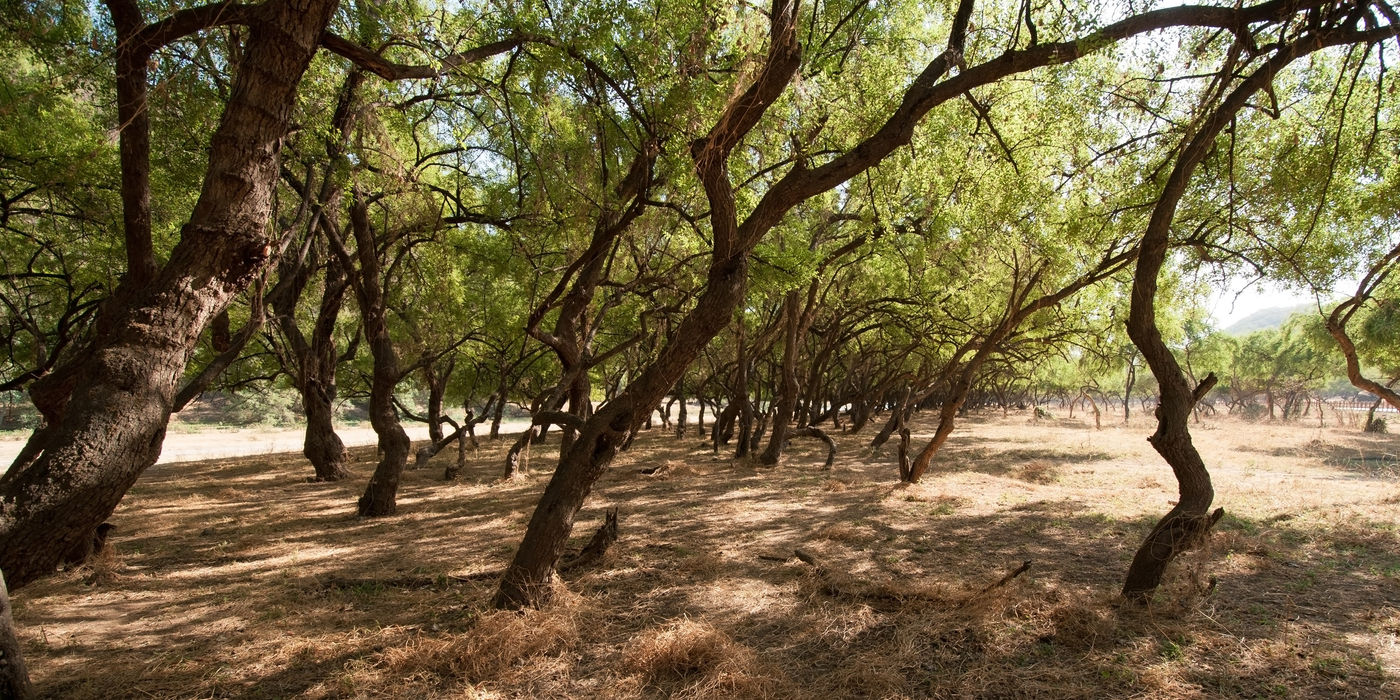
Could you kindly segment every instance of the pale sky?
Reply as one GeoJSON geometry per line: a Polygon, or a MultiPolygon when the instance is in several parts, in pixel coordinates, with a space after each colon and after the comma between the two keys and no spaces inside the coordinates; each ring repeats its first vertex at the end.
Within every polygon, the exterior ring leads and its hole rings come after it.
{"type": "Polygon", "coordinates": [[[1232,280],[1230,287],[1216,290],[1206,301],[1206,309],[1215,321],[1218,328],[1224,328],[1257,311],[1268,308],[1297,306],[1303,304],[1315,304],[1315,299],[1312,294],[1282,288],[1265,281],[1250,281],[1246,279],[1237,278],[1232,280]]]}

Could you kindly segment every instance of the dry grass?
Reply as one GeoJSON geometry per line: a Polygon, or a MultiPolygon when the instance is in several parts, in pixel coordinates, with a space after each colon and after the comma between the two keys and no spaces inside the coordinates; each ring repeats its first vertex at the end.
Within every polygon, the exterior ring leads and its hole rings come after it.
{"type": "Polygon", "coordinates": [[[725,633],[706,623],[684,619],[643,631],[628,644],[623,653],[624,668],[643,677],[647,683],[667,690],[672,697],[767,697],[773,695],[777,681],[775,670],[763,668],[753,651],[734,641],[725,633]]]}
{"type": "Polygon", "coordinates": [[[441,463],[404,475],[398,516],[380,521],[354,518],[353,503],[373,465],[371,451],[358,451],[355,482],[306,484],[307,464],[291,455],[153,467],[113,515],[115,554],[20,590],[14,598],[22,640],[41,695],[58,698],[661,697],[1167,697],[1384,697],[1400,693],[1400,488],[1394,468],[1400,436],[1363,435],[1359,429],[1209,420],[1193,430],[1227,514],[1206,546],[1180,560],[1148,606],[1122,605],[1116,589],[1137,544],[1175,497],[1173,477],[1143,439],[1151,427],[1030,419],[1028,415],[965,420],[921,485],[895,485],[894,456],[858,458],[867,436],[840,435],[836,469],[821,471],[824,447],[799,440],[784,465],[773,470],[714,456],[695,439],[650,433],[615,461],[580,516],[572,546],[582,546],[609,507],[621,508],[620,539],[604,561],[558,582],[549,607],[521,614],[488,610],[494,575],[509,560],[544,481],[550,446],[533,447],[535,474],[507,483],[495,480],[506,445],[487,442],[458,483],[441,482],[441,463]],[[983,592],[1026,558],[1035,562],[1026,574],[983,592]],[[816,558],[823,571],[789,557],[797,548],[816,558]]]}

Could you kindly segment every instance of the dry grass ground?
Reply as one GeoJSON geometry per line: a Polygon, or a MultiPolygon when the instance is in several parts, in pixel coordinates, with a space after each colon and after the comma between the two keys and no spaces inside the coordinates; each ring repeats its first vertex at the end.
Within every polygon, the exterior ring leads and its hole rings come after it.
{"type": "Polygon", "coordinates": [[[1115,594],[1133,549],[1174,498],[1172,474],[1146,444],[1147,423],[1097,429],[1061,415],[1054,420],[993,416],[965,420],[922,486],[896,485],[894,454],[863,455],[868,436],[837,436],[841,451],[834,471],[819,471],[824,448],[814,441],[796,441],[784,466],[770,470],[715,457],[695,439],[646,434],[605,475],[580,518],[575,543],[584,542],[609,506],[622,510],[621,538],[601,564],[567,576],[550,608],[523,614],[492,612],[484,606],[547,478],[548,449],[533,447],[534,477],[497,484],[504,444],[484,446],[460,483],[440,482],[443,453],[429,470],[409,471],[400,492],[401,516],[373,521],[355,518],[353,503],[372,467],[372,452],[358,452],[357,481],[333,485],[305,483],[310,468],[296,456],[164,465],[149,470],[113,516],[116,554],[93,567],[36,583],[16,595],[17,622],[40,693],[57,698],[605,697],[1395,697],[1400,686],[1400,439],[1332,427],[1208,420],[1194,431],[1228,513],[1207,550],[1181,560],[1168,586],[1147,608],[1119,604],[1115,594]],[[1031,571],[987,593],[978,593],[1027,558],[1031,571]],[[825,574],[791,556],[796,548],[814,556],[825,574]]]}

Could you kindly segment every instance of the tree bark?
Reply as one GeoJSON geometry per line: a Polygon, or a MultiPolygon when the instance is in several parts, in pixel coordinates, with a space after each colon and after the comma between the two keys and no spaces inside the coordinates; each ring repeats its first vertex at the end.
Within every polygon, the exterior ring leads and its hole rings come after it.
{"type": "MultiPolygon", "coordinates": [[[[347,467],[349,459],[348,452],[334,427],[334,406],[337,395],[336,369],[338,362],[334,332],[348,281],[345,268],[337,256],[332,256],[326,265],[325,280],[316,322],[300,368],[299,386],[306,423],[303,454],[313,464],[315,482],[332,482],[348,479],[351,475],[347,467]]],[[[293,326],[296,321],[288,319],[293,326]]]]}
{"type": "Polygon", "coordinates": [[[274,250],[266,230],[285,135],[300,79],[336,6],[335,0],[300,0],[259,5],[221,122],[211,141],[207,173],[200,196],[167,265],[146,286],[118,294],[98,318],[93,349],[74,374],[74,387],[60,422],[54,426],[37,458],[25,469],[8,471],[0,480],[0,565],[16,590],[53,570],[60,556],[104,521],[139,475],[154,462],[160,450],[177,383],[206,324],[269,263],[274,250]]]}
{"type": "Polygon", "coordinates": [[[780,463],[788,437],[789,425],[793,416],[798,397],[799,387],[797,377],[797,346],[802,318],[799,309],[799,291],[793,289],[787,293],[784,303],[785,326],[784,351],[782,360],[780,393],[776,398],[768,447],[760,456],[760,463],[771,466],[780,463]]]}
{"type": "Polygon", "coordinates": [[[0,698],[19,700],[25,700],[33,695],[32,688],[19,643],[15,633],[11,607],[3,572],[0,572],[0,698]]]}
{"type": "Polygon", "coordinates": [[[351,229],[356,241],[356,255],[358,266],[355,288],[361,310],[364,335],[369,345],[373,361],[369,413],[371,424],[377,435],[381,458],[357,506],[358,514],[364,518],[395,515],[397,489],[411,449],[411,442],[401,424],[393,402],[395,389],[402,376],[398,363],[398,355],[388,330],[385,294],[382,284],[377,242],[368,217],[368,204],[361,192],[355,189],[350,209],[351,229]]]}

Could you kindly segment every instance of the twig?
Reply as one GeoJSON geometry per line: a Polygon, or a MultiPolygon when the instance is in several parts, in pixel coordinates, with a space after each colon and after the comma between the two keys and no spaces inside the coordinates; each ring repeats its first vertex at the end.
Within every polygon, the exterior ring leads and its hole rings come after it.
{"type": "Polygon", "coordinates": [[[968,598],[968,601],[985,594],[997,588],[1004,586],[1027,571],[1032,566],[1032,560],[1026,560],[1018,567],[1008,573],[996,582],[987,586],[968,598]]]}

